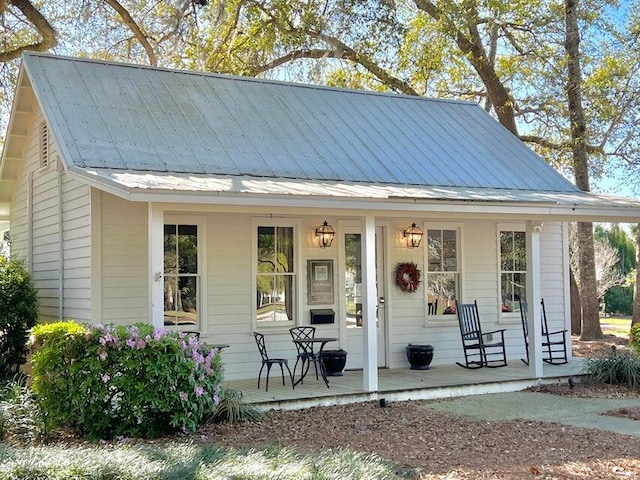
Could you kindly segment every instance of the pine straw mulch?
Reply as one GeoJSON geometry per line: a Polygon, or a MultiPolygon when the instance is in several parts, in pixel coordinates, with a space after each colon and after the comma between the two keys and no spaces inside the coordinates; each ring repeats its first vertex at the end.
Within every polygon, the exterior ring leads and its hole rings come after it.
{"type": "MultiPolygon", "coordinates": [[[[349,448],[360,452],[373,453],[404,468],[414,469],[417,479],[524,479],[528,478],[561,479],[640,479],[640,437],[627,436],[608,432],[534,421],[481,421],[434,412],[421,407],[425,401],[408,401],[388,404],[385,409],[374,403],[319,407],[295,411],[272,411],[258,423],[235,425],[211,425],[198,433],[199,440],[230,447],[259,448],[276,443],[306,451],[319,451],[331,448],[349,448]]],[[[554,385],[539,387],[538,391],[577,397],[604,397],[608,398],[637,397],[640,405],[639,393],[621,387],[577,384],[572,389],[567,385],[554,385]]],[[[575,354],[589,356],[605,352],[613,346],[625,348],[626,339],[608,338],[598,342],[581,342],[574,338],[575,354]]],[[[626,409],[631,418],[638,420],[638,409],[626,409]]]]}

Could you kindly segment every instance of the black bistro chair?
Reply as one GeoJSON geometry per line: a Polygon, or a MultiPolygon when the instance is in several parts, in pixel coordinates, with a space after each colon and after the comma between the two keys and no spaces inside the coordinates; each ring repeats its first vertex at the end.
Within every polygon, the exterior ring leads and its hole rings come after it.
{"type": "MultiPolygon", "coordinates": [[[[549,332],[548,327],[544,299],[541,299],[542,321],[542,334],[543,362],[554,365],[560,365],[568,363],[566,339],[568,329],[549,332]]],[[[525,364],[529,365],[529,345],[527,315],[527,302],[520,301],[520,313],[526,353],[527,358],[522,360],[525,364]]]]}
{"type": "Polygon", "coordinates": [[[458,317],[461,337],[465,359],[465,364],[455,362],[460,366],[470,369],[476,369],[484,367],[492,368],[507,366],[506,351],[504,337],[505,329],[496,330],[488,332],[482,332],[478,310],[477,301],[471,304],[459,304],[456,300],[456,311],[458,317]]]}
{"type": "Polygon", "coordinates": [[[253,332],[258,349],[262,359],[262,363],[258,378],[258,390],[260,387],[260,381],[263,370],[265,366],[267,367],[266,382],[266,386],[265,391],[268,391],[269,375],[271,367],[275,364],[280,365],[282,376],[283,387],[285,385],[284,368],[286,368],[293,387],[293,377],[288,365],[288,360],[283,358],[272,358],[268,355],[263,334],[257,332],[253,332]]]}
{"type": "MultiPolygon", "coordinates": [[[[303,371],[304,373],[305,364],[309,363],[308,368],[310,367],[310,363],[313,361],[317,380],[318,378],[318,370],[320,359],[318,354],[313,350],[313,344],[298,343],[294,342],[297,350],[297,357],[293,372],[294,377],[299,362],[301,362],[301,378],[304,376],[303,371]]],[[[316,328],[311,326],[303,326],[299,327],[294,327],[289,329],[292,339],[293,340],[306,339],[310,339],[315,337],[316,328]]]]}

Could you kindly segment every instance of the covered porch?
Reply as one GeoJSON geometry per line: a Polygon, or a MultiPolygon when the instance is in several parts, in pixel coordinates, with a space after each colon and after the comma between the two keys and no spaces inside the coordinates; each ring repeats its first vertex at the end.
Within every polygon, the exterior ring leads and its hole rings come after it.
{"type": "Polygon", "coordinates": [[[370,401],[396,401],[445,398],[468,395],[516,391],[544,383],[565,383],[571,377],[577,382],[583,374],[586,360],[580,357],[572,357],[566,365],[554,365],[544,364],[541,378],[532,378],[528,366],[519,360],[511,359],[508,366],[496,369],[484,368],[477,370],[468,370],[455,365],[436,365],[427,370],[412,370],[408,368],[378,369],[378,390],[370,392],[363,389],[363,370],[346,370],[342,376],[329,377],[330,387],[326,387],[321,379],[317,380],[311,373],[305,378],[304,383],[292,389],[288,378],[285,386],[282,385],[282,378],[277,367],[272,370],[269,380],[269,390],[265,391],[263,376],[259,390],[257,386],[257,378],[225,381],[225,388],[242,391],[242,401],[264,409],[293,409],[370,401]]]}

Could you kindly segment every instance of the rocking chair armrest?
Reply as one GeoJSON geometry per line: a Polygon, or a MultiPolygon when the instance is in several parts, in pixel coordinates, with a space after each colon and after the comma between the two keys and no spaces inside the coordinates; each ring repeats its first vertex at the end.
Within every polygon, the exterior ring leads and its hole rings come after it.
{"type": "Polygon", "coordinates": [[[546,335],[551,335],[560,334],[567,335],[565,334],[569,331],[566,329],[564,330],[560,330],[551,332],[547,332],[546,335]]]}
{"type": "Polygon", "coordinates": [[[507,330],[505,329],[500,329],[496,330],[487,332],[483,332],[482,335],[485,336],[492,334],[499,333],[502,335],[504,335],[504,332],[507,330]]]}

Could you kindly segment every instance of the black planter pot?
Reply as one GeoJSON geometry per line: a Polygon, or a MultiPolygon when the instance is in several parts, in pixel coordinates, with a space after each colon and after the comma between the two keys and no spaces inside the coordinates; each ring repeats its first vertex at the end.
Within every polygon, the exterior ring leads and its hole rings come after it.
{"type": "Polygon", "coordinates": [[[322,353],[322,359],[323,363],[327,376],[341,376],[346,364],[347,354],[345,350],[340,349],[336,350],[324,350],[322,353]]]}
{"type": "Polygon", "coordinates": [[[421,370],[429,369],[429,366],[433,358],[434,350],[433,346],[425,344],[409,344],[406,348],[407,358],[411,366],[410,369],[421,370]]]}

